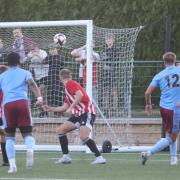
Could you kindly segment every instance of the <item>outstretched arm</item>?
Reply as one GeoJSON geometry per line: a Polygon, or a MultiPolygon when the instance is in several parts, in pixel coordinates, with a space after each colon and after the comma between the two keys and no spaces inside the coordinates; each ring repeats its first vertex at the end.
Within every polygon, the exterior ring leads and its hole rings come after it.
{"type": "Polygon", "coordinates": [[[38,106],[43,104],[43,98],[42,98],[40,90],[37,85],[33,79],[28,79],[28,82],[27,80],[30,89],[34,94],[37,98],[36,104],[34,104],[38,106]]]}
{"type": "Polygon", "coordinates": [[[86,57],[82,56],[75,58],[76,63],[77,62],[81,62],[79,63],[86,61],[86,57]]]}
{"type": "Polygon", "coordinates": [[[85,45],[81,47],[73,50],[71,51],[71,55],[74,57],[79,57],[80,55],[80,51],[84,50],[85,48],[86,50],[86,45],[85,45]]]}
{"type": "Polygon", "coordinates": [[[66,103],[65,102],[62,106],[54,107],[52,107],[47,105],[43,106],[44,111],[51,112],[65,112],[69,107],[70,106],[66,103]]]}

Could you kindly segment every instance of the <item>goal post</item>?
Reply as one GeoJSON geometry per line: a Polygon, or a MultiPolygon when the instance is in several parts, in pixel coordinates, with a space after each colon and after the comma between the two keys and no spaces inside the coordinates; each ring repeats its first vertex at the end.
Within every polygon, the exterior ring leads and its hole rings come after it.
{"type": "MultiPolygon", "coordinates": [[[[57,77],[59,72],[56,67],[61,68],[68,68],[72,70],[73,74],[73,79],[80,81],[79,70],[79,63],[77,63],[71,55],[71,50],[81,47],[86,44],[86,56],[87,60],[86,65],[86,83],[85,85],[86,91],[92,101],[94,101],[97,111],[97,116],[93,131],[93,137],[98,145],[101,146],[103,141],[107,139],[111,141],[114,147],[133,146],[133,140],[131,134],[131,127],[129,123],[131,116],[131,92],[133,65],[134,50],[137,37],[142,27],[115,29],[103,28],[93,25],[93,20],[73,20],[71,21],[47,21],[25,22],[6,22],[0,23],[0,37],[3,41],[4,45],[4,49],[3,53],[8,53],[12,48],[15,41],[12,33],[14,29],[21,29],[24,36],[30,38],[30,43],[35,42],[37,43],[39,49],[46,51],[47,55],[46,58],[50,58],[51,48],[50,46],[53,42],[53,36],[57,33],[62,33],[66,35],[67,41],[62,47],[55,47],[60,55],[63,63],[55,63],[52,71],[52,64],[46,62],[46,60],[34,62],[36,60],[30,60],[24,65],[22,66],[34,73],[35,80],[39,83],[39,78],[36,77],[36,68],[41,72],[41,77],[48,77],[40,82],[44,85],[38,84],[42,89],[44,98],[47,103],[51,105],[58,105],[62,104],[64,97],[64,92],[62,84],[58,83],[57,77]],[[113,38],[113,48],[109,48],[107,44],[108,38],[112,36],[113,38]],[[97,61],[91,62],[95,55],[97,61]],[[94,73],[97,77],[94,81],[94,73]],[[96,67],[94,70],[94,62],[96,67]],[[94,89],[94,83],[96,84],[94,89]]],[[[59,149],[59,144],[55,129],[68,118],[61,115],[52,113],[44,114],[41,118],[42,109],[33,107],[34,99],[32,93],[29,93],[32,115],[35,127],[34,130],[34,135],[36,139],[38,150],[55,150],[59,149]]],[[[68,135],[70,146],[72,150],[86,150],[79,139],[78,130],[68,135]]],[[[17,132],[17,149],[23,148],[21,135],[17,132]]],[[[25,52],[25,57],[29,53],[30,49],[20,49],[20,52],[27,50],[29,52],[25,52]]],[[[6,63],[4,58],[2,63],[6,63]]]]}
{"type": "Polygon", "coordinates": [[[91,101],[92,101],[92,78],[93,80],[92,75],[92,63],[91,59],[92,59],[93,41],[93,23],[91,20],[87,25],[87,41],[86,39],[87,45],[86,49],[87,53],[86,55],[87,57],[87,63],[86,61],[87,71],[86,76],[87,82],[86,87],[86,91],[91,101]]]}

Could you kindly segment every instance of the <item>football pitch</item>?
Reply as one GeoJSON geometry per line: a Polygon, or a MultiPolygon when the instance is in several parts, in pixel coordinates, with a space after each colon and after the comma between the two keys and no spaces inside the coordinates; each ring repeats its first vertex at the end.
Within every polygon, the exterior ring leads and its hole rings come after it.
{"type": "Polygon", "coordinates": [[[103,154],[107,161],[107,164],[97,165],[90,165],[94,158],[93,154],[79,153],[71,153],[72,163],[67,165],[60,165],[54,164],[54,161],[59,158],[61,152],[39,152],[35,153],[35,163],[33,169],[29,170],[25,168],[25,152],[18,152],[16,157],[18,172],[14,174],[7,174],[8,167],[0,167],[0,180],[70,180],[74,179],[87,180],[171,180],[169,179],[178,180],[180,177],[180,165],[174,166],[170,166],[169,161],[169,152],[160,153],[156,155],[149,160],[145,166],[141,166],[141,158],[139,153],[115,153],[103,154]]]}

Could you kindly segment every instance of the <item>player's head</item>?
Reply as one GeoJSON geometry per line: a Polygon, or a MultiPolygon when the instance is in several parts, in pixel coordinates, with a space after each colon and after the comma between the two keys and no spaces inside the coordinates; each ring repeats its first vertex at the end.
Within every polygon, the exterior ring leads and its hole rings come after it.
{"type": "Polygon", "coordinates": [[[114,43],[115,39],[115,35],[111,33],[110,34],[106,34],[105,38],[105,42],[108,47],[112,47],[114,43]]]}
{"type": "Polygon", "coordinates": [[[7,58],[8,64],[8,66],[12,67],[13,66],[18,66],[20,63],[20,58],[19,54],[15,52],[10,52],[12,53],[9,53],[7,58]]]}
{"type": "Polygon", "coordinates": [[[48,45],[49,53],[51,55],[58,55],[58,45],[54,43],[52,43],[48,45]]]}
{"type": "Polygon", "coordinates": [[[13,35],[15,40],[21,38],[22,36],[22,30],[18,28],[19,29],[14,29],[13,31],[13,35]]]}
{"type": "Polygon", "coordinates": [[[7,70],[8,68],[8,67],[4,65],[0,65],[0,74],[7,70]]]}
{"type": "Polygon", "coordinates": [[[62,69],[59,74],[60,80],[61,81],[63,82],[67,80],[72,78],[72,75],[70,70],[68,69],[62,69]]]}
{"type": "Polygon", "coordinates": [[[39,45],[35,43],[31,45],[30,46],[30,51],[33,53],[38,53],[40,50],[39,45]]]}
{"type": "Polygon", "coordinates": [[[174,65],[176,61],[176,54],[172,52],[167,52],[163,55],[163,59],[165,66],[174,65]]]}

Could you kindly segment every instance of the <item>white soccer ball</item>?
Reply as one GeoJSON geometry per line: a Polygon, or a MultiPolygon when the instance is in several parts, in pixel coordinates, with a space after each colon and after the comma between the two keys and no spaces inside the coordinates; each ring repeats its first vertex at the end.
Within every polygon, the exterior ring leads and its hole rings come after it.
{"type": "Polygon", "coordinates": [[[66,42],[66,36],[63,34],[61,33],[59,33],[55,35],[53,39],[55,44],[60,45],[60,46],[65,44],[66,42]]]}

